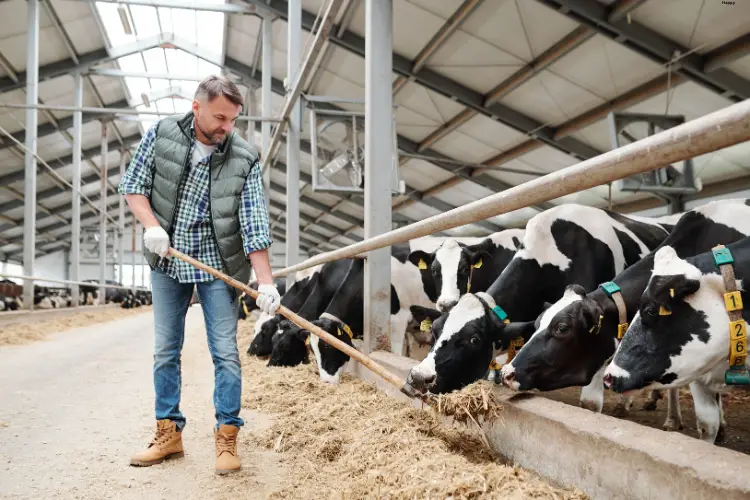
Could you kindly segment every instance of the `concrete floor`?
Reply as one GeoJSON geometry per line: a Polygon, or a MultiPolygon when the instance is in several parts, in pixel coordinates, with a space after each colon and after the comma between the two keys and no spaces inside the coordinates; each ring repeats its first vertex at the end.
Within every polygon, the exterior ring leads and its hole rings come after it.
{"type": "Polygon", "coordinates": [[[136,468],[128,466],[130,454],[148,444],[154,428],[152,371],[153,319],[150,313],[52,335],[47,340],[28,345],[0,348],[0,498],[134,498],[264,498],[266,490],[279,482],[282,473],[272,452],[251,448],[241,436],[254,428],[269,425],[267,416],[242,410],[247,424],[240,435],[240,453],[244,470],[230,477],[216,477],[213,472],[215,456],[213,436],[214,412],[212,403],[213,365],[207,349],[201,308],[197,305],[188,311],[188,325],[182,359],[183,371],[182,409],[189,421],[183,437],[186,454],[184,458],[148,468],[136,468]]]}

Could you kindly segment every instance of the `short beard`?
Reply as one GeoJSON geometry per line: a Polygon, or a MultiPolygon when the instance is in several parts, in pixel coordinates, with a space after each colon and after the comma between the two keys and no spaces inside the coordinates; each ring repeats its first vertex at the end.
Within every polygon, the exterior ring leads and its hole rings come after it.
{"type": "Polygon", "coordinates": [[[195,122],[196,126],[205,137],[212,143],[216,145],[220,145],[223,140],[224,139],[218,140],[214,137],[215,133],[209,133],[203,129],[200,125],[198,117],[197,116],[195,122]]]}

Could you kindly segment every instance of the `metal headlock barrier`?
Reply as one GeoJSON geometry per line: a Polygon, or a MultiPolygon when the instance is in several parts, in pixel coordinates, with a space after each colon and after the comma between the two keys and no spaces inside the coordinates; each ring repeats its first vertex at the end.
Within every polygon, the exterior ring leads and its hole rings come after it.
{"type": "Polygon", "coordinates": [[[370,251],[471,223],[551,200],[684,160],[705,154],[750,140],[750,98],[746,100],[581,162],[443,213],[330,252],[323,253],[273,273],[273,277],[278,277],[336,260],[360,255],[370,251]]]}

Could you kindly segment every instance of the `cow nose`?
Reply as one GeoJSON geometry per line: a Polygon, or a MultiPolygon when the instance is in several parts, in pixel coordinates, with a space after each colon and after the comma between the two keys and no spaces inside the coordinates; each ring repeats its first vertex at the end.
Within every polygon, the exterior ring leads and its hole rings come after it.
{"type": "Polygon", "coordinates": [[[409,374],[408,381],[409,385],[418,390],[423,391],[427,390],[435,385],[436,379],[436,374],[424,374],[418,371],[414,371],[409,374]]]}
{"type": "Polygon", "coordinates": [[[457,303],[457,301],[453,300],[447,300],[443,301],[439,301],[437,304],[438,309],[440,312],[445,313],[451,310],[457,303]]]}
{"type": "Polygon", "coordinates": [[[512,373],[503,374],[503,384],[509,387],[511,386],[515,379],[515,372],[510,372],[512,373]]]}
{"type": "Polygon", "coordinates": [[[605,374],[603,381],[604,385],[609,389],[610,389],[613,381],[613,378],[611,374],[605,374]]]}

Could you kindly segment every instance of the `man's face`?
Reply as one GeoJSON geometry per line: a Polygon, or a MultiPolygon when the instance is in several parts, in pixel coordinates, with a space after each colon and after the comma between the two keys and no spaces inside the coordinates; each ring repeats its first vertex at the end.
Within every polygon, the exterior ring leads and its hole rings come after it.
{"type": "Polygon", "coordinates": [[[241,106],[233,103],[223,95],[221,95],[209,102],[208,100],[194,100],[192,107],[196,120],[196,127],[203,137],[211,144],[218,145],[222,143],[231,131],[240,112],[241,106]]]}

